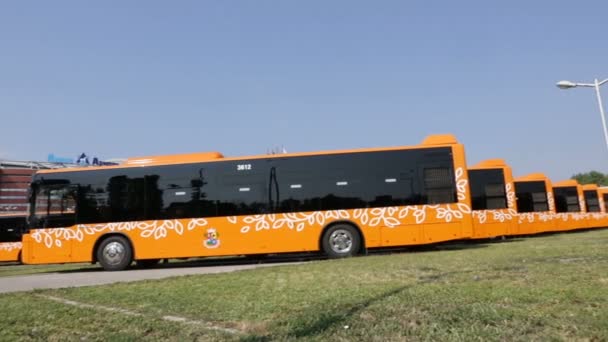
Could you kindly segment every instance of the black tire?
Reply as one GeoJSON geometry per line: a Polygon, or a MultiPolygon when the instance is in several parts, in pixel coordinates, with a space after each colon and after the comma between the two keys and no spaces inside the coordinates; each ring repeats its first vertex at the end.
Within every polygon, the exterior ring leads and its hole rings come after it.
{"type": "Polygon", "coordinates": [[[131,264],[133,253],[131,246],[128,240],[121,236],[112,236],[103,240],[99,245],[96,252],[98,263],[107,271],[118,271],[126,269],[131,264]]]}
{"type": "Polygon", "coordinates": [[[142,260],[137,260],[136,263],[138,267],[143,268],[149,268],[158,265],[161,260],[162,259],[144,259],[142,260]]]}
{"type": "Polygon", "coordinates": [[[324,253],[330,258],[341,258],[354,256],[358,253],[361,245],[361,239],[358,230],[350,224],[336,224],[325,231],[323,235],[321,245],[324,253]]]}

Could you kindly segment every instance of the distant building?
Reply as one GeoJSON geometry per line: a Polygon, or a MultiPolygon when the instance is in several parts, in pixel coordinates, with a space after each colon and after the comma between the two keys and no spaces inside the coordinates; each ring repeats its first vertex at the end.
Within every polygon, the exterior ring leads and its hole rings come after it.
{"type": "Polygon", "coordinates": [[[41,162],[18,161],[0,160],[0,241],[8,241],[12,240],[19,241],[21,232],[25,225],[25,218],[28,214],[28,190],[33,174],[40,169],[48,169],[69,167],[76,165],[72,164],[41,162]]]}

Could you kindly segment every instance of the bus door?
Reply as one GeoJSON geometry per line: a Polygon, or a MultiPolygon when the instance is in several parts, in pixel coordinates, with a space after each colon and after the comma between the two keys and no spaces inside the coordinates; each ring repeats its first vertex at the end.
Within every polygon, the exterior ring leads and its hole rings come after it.
{"type": "Polygon", "coordinates": [[[66,237],[66,235],[75,234],[74,228],[76,216],[76,206],[77,186],[73,185],[50,184],[52,185],[40,184],[35,187],[33,203],[32,220],[30,234],[36,243],[32,243],[28,248],[33,248],[31,255],[44,260],[49,263],[56,262],[64,262],[70,258],[72,253],[71,246],[72,239],[66,237]]]}

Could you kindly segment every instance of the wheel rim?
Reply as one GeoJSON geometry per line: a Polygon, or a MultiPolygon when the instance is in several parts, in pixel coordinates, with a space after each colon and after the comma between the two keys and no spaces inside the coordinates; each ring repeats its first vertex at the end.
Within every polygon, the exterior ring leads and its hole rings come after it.
{"type": "Polygon", "coordinates": [[[117,242],[112,242],[108,244],[103,248],[103,256],[106,262],[111,265],[116,265],[120,263],[124,259],[125,255],[125,247],[121,243],[117,242]]]}
{"type": "Polygon", "coordinates": [[[342,229],[338,229],[331,233],[329,240],[329,245],[333,252],[341,254],[345,254],[350,252],[352,248],[353,244],[353,239],[352,233],[346,230],[342,229]]]}

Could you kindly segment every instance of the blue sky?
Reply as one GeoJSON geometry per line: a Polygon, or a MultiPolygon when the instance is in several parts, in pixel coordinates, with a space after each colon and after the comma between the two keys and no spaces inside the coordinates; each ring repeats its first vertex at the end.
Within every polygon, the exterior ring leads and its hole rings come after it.
{"type": "MultiPolygon", "coordinates": [[[[228,156],[259,154],[282,144],[290,152],[417,144],[428,134],[452,133],[465,144],[470,165],[489,158],[503,158],[513,166],[515,175],[543,171],[556,181],[592,169],[608,172],[608,157],[593,89],[560,90],[553,84],[562,79],[585,82],[608,77],[608,49],[605,20],[608,9],[605,1],[380,1],[270,1],[74,1],[0,2],[0,159],[46,160],[48,153],[76,157],[80,152],[107,158],[217,150],[228,156]]],[[[608,85],[602,90],[608,103],[608,85]]]]}

